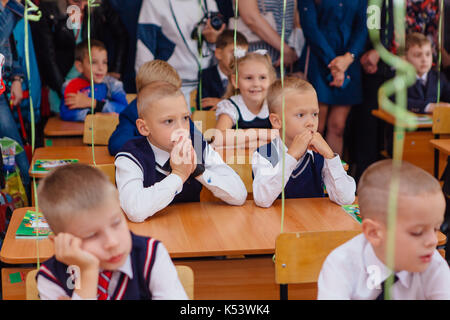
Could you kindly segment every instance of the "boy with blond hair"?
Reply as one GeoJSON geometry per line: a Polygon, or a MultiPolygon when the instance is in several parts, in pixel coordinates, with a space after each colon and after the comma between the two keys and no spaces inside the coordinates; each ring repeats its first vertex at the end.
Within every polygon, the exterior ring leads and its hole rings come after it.
{"type": "Polygon", "coordinates": [[[279,197],[284,187],[286,198],[324,197],[324,184],[331,201],[341,205],[354,203],[356,186],[354,179],[347,175],[341,163],[340,156],[334,153],[317,130],[319,109],[317,97],[315,90],[308,82],[297,78],[289,77],[284,80],[284,88],[280,80],[275,81],[269,88],[267,99],[270,114],[269,118],[273,129],[279,130],[279,137],[275,138],[272,142],[257,149],[253,155],[252,166],[254,176],[253,185],[253,194],[255,203],[259,206],[268,207],[279,197]],[[285,100],[285,145],[280,138],[283,134],[282,109],[282,99],[283,95],[285,100]],[[282,158],[285,157],[285,166],[283,174],[282,158]],[[284,186],[281,182],[284,173],[284,186]]]}
{"type": "Polygon", "coordinates": [[[218,198],[231,205],[242,205],[247,197],[247,192],[245,186],[240,178],[205,141],[190,119],[189,111],[184,96],[179,88],[169,83],[161,81],[155,81],[141,89],[138,95],[138,111],[139,117],[136,123],[137,128],[142,137],[128,141],[115,157],[116,175],[116,182],[119,192],[121,205],[130,220],[136,222],[141,222],[151,216],[171,203],[199,201],[199,196],[202,186],[206,187],[218,198]]]}
{"type": "Polygon", "coordinates": [[[38,194],[40,207],[52,230],[57,235],[53,239],[55,251],[55,256],[46,261],[40,268],[37,277],[37,283],[40,299],[84,299],[115,300],[160,299],[188,299],[178,277],[177,272],[165,247],[158,240],[135,235],[129,231],[127,223],[119,204],[117,191],[104,174],[94,167],[83,164],[72,164],[57,168],[50,172],[39,185],[38,194]]]}
{"type": "MultiPolygon", "coordinates": [[[[134,99],[119,116],[119,123],[109,140],[108,145],[108,149],[111,155],[115,156],[120,149],[127,141],[141,136],[136,126],[136,120],[138,119],[137,104],[137,99],[134,99]]],[[[165,81],[174,85],[180,89],[182,81],[175,69],[166,62],[161,60],[153,60],[142,64],[136,77],[136,84],[137,92],[153,81],[165,81]]]]}
{"type": "Polygon", "coordinates": [[[358,199],[362,220],[362,233],[331,252],[324,262],[318,281],[318,299],[351,299],[384,300],[387,293],[391,299],[401,300],[450,299],[450,275],[449,266],[436,249],[438,241],[437,234],[443,221],[445,206],[445,201],[439,182],[424,170],[406,162],[402,162],[399,167],[394,165],[393,160],[382,160],[371,165],[362,175],[358,185],[358,199]],[[387,267],[388,251],[388,205],[391,190],[390,186],[393,175],[398,178],[398,188],[395,229],[393,270],[387,267]],[[384,288],[388,277],[393,278],[393,284],[389,292],[384,288]]]}
{"type": "Polygon", "coordinates": [[[425,35],[415,32],[407,35],[405,45],[405,59],[415,67],[416,71],[416,81],[414,85],[408,88],[408,110],[417,113],[432,113],[437,104],[437,95],[438,81],[440,84],[440,105],[450,106],[450,83],[447,79],[444,73],[439,73],[432,69],[433,57],[432,52],[431,41],[425,35]]]}

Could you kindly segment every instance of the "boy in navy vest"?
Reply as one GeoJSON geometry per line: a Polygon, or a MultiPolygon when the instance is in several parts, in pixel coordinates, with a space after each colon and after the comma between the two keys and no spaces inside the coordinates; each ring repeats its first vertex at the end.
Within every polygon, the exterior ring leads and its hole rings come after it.
{"type": "Polygon", "coordinates": [[[407,35],[405,46],[405,53],[406,60],[412,64],[416,70],[416,81],[414,85],[408,88],[408,110],[415,113],[432,113],[436,105],[437,99],[438,79],[440,79],[440,105],[450,106],[450,83],[447,79],[444,73],[439,73],[431,69],[433,60],[431,44],[430,40],[425,35],[415,32],[407,35]]]}
{"type": "Polygon", "coordinates": [[[144,299],[187,299],[186,294],[178,278],[176,270],[165,247],[155,239],[135,235],[129,231],[127,223],[119,204],[117,191],[104,174],[92,166],[81,164],[75,164],[60,167],[49,173],[39,186],[38,194],[40,207],[51,228],[56,235],[53,239],[55,251],[55,256],[46,261],[39,270],[37,277],[37,287],[41,299],[97,299],[101,300],[144,299]]]}
{"type": "Polygon", "coordinates": [[[162,81],[155,81],[144,87],[138,94],[138,113],[139,117],[136,121],[136,125],[142,137],[128,141],[115,157],[116,179],[121,205],[130,220],[134,222],[141,222],[172,203],[181,202],[194,202],[200,200],[200,192],[203,185],[207,188],[218,198],[231,205],[242,205],[248,195],[244,184],[240,178],[205,141],[190,119],[189,111],[184,97],[181,91],[172,84],[162,81]]]}
{"type": "MultiPolygon", "coordinates": [[[[216,48],[214,54],[218,62],[219,63],[201,71],[201,101],[203,110],[214,110],[217,108],[217,104],[221,101],[227,89],[229,77],[231,73],[231,64],[234,59],[234,30],[224,30],[217,39],[216,44],[216,48]]],[[[246,37],[239,32],[236,32],[236,45],[239,49],[247,51],[248,49],[248,43],[246,37]]],[[[197,107],[199,110],[200,102],[199,104],[200,82],[197,92],[197,107]]]]}
{"type": "Polygon", "coordinates": [[[339,155],[335,154],[317,131],[319,110],[316,92],[310,83],[297,78],[285,78],[284,83],[284,90],[280,80],[275,81],[269,89],[267,99],[270,114],[269,118],[273,129],[278,129],[282,137],[282,95],[285,99],[285,143],[278,137],[268,144],[258,148],[253,155],[252,164],[254,177],[253,186],[254,201],[258,206],[267,207],[271,206],[275,199],[279,198],[284,187],[286,198],[324,197],[324,184],[331,200],[339,205],[352,204],[355,198],[356,185],[354,179],[347,175],[341,163],[339,155]],[[282,185],[283,166],[282,162],[285,157],[284,180],[285,186],[282,185]]]}

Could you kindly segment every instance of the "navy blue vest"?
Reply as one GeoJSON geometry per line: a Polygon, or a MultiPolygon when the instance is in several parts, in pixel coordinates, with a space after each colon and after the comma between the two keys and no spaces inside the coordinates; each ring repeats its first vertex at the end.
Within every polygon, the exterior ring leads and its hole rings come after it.
{"type": "MultiPolygon", "coordinates": [[[[304,198],[325,197],[322,177],[322,170],[324,163],[324,157],[318,153],[313,152],[313,156],[307,152],[302,162],[291,174],[285,188],[285,198],[304,198]]],[[[280,161],[282,160],[273,142],[271,143],[260,147],[256,150],[274,166],[280,161]]],[[[281,194],[277,198],[281,198],[281,194]]]]}
{"type": "MultiPolygon", "coordinates": [[[[256,117],[251,121],[247,121],[243,120],[241,113],[238,106],[237,107],[236,103],[230,98],[226,100],[230,101],[233,104],[236,109],[238,113],[238,119],[237,123],[239,129],[260,128],[265,128],[269,129],[271,128],[271,124],[269,118],[269,117],[263,119],[258,117],[256,117]]],[[[232,129],[236,129],[236,124],[234,124],[232,128],[232,129]]]]}
{"type": "MultiPolygon", "coordinates": [[[[146,137],[140,137],[126,142],[116,157],[124,156],[136,163],[143,171],[144,179],[143,184],[145,188],[153,185],[158,182],[162,181],[166,176],[166,175],[157,170],[156,167],[155,155],[146,137]],[[126,153],[130,153],[133,157],[128,156],[126,153]]],[[[200,192],[202,188],[202,184],[192,177],[189,177],[183,185],[182,191],[175,196],[171,203],[186,202],[196,202],[200,201],[200,192]]],[[[190,121],[190,134],[193,145],[197,155],[197,161],[200,161],[204,164],[203,154],[206,147],[206,142],[200,132],[195,128],[193,123],[190,121]]]]}
{"type": "MultiPolygon", "coordinates": [[[[111,297],[111,300],[121,299],[122,300],[150,300],[152,297],[149,287],[151,273],[159,242],[159,241],[146,237],[138,236],[130,232],[132,238],[131,261],[133,273],[133,278],[131,279],[123,273],[121,273],[117,286],[114,293],[111,297]],[[148,249],[150,245],[150,251],[148,249]]],[[[63,288],[69,297],[72,296],[74,289],[68,287],[67,283],[72,284],[72,281],[69,279],[71,275],[68,271],[68,266],[60,262],[53,256],[42,265],[37,275],[41,275],[63,288]]]]}

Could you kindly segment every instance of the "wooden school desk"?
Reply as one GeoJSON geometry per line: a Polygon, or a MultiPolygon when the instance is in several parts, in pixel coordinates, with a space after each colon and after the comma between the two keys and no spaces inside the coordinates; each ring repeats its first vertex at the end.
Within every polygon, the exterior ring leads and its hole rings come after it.
{"type": "MultiPolygon", "coordinates": [[[[222,203],[188,203],[171,205],[142,223],[128,222],[130,229],[137,234],[151,236],[162,241],[177,265],[188,265],[194,270],[196,299],[279,299],[279,287],[275,283],[275,272],[272,257],[274,253],[276,236],[280,233],[281,201],[277,200],[272,207],[267,209],[256,207],[252,201],[248,201],[241,207],[228,206],[222,203]]],[[[292,199],[286,200],[284,232],[300,231],[360,230],[360,225],[337,205],[324,198],[313,199],[292,199]]],[[[0,260],[9,264],[36,263],[38,249],[41,263],[53,255],[54,249],[52,242],[47,239],[39,240],[15,239],[15,233],[28,208],[22,208],[14,211],[0,254],[0,260]]],[[[315,299],[317,292],[316,283],[306,285],[289,285],[290,299],[315,299]]],[[[439,234],[438,246],[444,244],[446,240],[444,234],[439,234]]]]}
{"type": "MultiPolygon", "coordinates": [[[[57,147],[53,147],[37,148],[33,154],[32,163],[33,163],[38,159],[78,159],[80,163],[93,164],[92,150],[91,146],[61,146],[57,147]]],[[[109,164],[114,162],[114,157],[110,155],[106,146],[95,146],[95,159],[97,164],[109,164]]],[[[43,178],[46,173],[32,173],[32,168],[30,164],[30,169],[29,171],[30,177],[43,178]]]]}
{"type": "Polygon", "coordinates": [[[433,146],[433,147],[437,149],[441,152],[446,156],[450,155],[450,139],[434,139],[430,140],[430,142],[433,146]]]}
{"type": "MultiPolygon", "coordinates": [[[[275,283],[275,273],[272,258],[275,251],[275,240],[280,231],[281,209],[281,201],[277,200],[273,206],[267,209],[256,207],[252,201],[248,201],[242,206],[231,206],[218,202],[209,202],[187,203],[171,205],[142,223],[129,223],[130,229],[137,234],[151,236],[162,241],[176,264],[187,265],[194,269],[196,299],[279,299],[279,288],[275,283]]],[[[331,202],[326,198],[292,199],[286,201],[284,232],[296,231],[359,230],[361,226],[339,206],[331,202]]],[[[38,249],[41,263],[53,255],[53,244],[47,239],[37,241],[25,239],[15,239],[15,233],[27,209],[23,208],[14,211],[0,254],[0,259],[7,264],[36,263],[38,249]]],[[[290,286],[290,298],[314,299],[316,295],[316,284],[300,286],[290,286]]]]}
{"type": "Polygon", "coordinates": [[[84,122],[62,121],[58,116],[49,118],[44,128],[44,146],[82,146],[83,142],[84,122]]]}
{"type": "MultiPolygon", "coordinates": [[[[434,150],[429,141],[435,137],[431,131],[432,125],[431,123],[422,123],[417,126],[417,131],[405,131],[405,136],[403,154],[403,160],[411,163],[425,170],[433,175],[434,173],[434,150]]],[[[391,125],[395,125],[395,120],[393,116],[381,109],[376,109],[371,111],[373,115],[391,125]]],[[[439,160],[440,175],[442,174],[447,158],[441,154],[439,160]]]]}

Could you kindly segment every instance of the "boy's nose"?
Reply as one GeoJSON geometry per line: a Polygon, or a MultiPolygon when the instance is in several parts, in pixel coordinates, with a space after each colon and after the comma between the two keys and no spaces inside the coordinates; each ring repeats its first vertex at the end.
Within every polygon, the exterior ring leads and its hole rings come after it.
{"type": "Polygon", "coordinates": [[[438,243],[437,232],[431,232],[427,238],[426,239],[426,244],[425,242],[426,247],[436,247],[438,243]]]}
{"type": "Polygon", "coordinates": [[[118,241],[113,232],[105,232],[105,240],[104,245],[105,249],[108,249],[113,248],[118,245],[118,241]]]}

